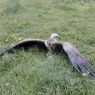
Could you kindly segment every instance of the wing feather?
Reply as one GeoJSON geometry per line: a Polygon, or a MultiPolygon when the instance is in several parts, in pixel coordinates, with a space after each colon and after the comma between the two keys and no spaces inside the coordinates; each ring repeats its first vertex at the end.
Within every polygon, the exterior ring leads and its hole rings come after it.
{"type": "Polygon", "coordinates": [[[25,40],[18,42],[14,44],[13,44],[3,47],[3,51],[0,55],[2,56],[4,53],[15,50],[21,48],[27,49],[28,48],[33,46],[34,45],[38,46],[39,49],[40,47],[46,50],[47,50],[47,47],[45,45],[45,40],[35,39],[25,39],[25,40]]]}
{"type": "Polygon", "coordinates": [[[82,55],[81,54],[72,44],[68,42],[64,42],[63,44],[63,48],[64,50],[67,54],[71,62],[75,68],[79,71],[81,70],[83,73],[83,75],[88,75],[89,73],[93,75],[94,77],[95,75],[95,67],[82,55]],[[79,68],[80,68],[80,69],[79,70],[79,68]]]}

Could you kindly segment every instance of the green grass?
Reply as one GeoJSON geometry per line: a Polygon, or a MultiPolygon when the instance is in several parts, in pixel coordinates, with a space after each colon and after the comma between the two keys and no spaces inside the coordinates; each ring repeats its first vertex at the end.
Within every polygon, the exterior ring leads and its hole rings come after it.
{"type": "MultiPolygon", "coordinates": [[[[84,55],[95,65],[95,1],[93,0],[0,0],[0,46],[4,46],[22,40],[26,38],[38,38],[47,39],[51,34],[51,33],[55,32],[59,34],[61,38],[61,41],[69,41],[73,43],[81,52],[84,55]]],[[[69,59],[64,55],[57,55],[51,60],[47,59],[46,52],[42,51],[41,53],[37,48],[33,48],[26,51],[16,51],[13,53],[6,53],[0,60],[0,95],[95,95],[95,79],[91,80],[87,79],[82,76],[82,73],[77,72],[70,63],[69,59]]]]}

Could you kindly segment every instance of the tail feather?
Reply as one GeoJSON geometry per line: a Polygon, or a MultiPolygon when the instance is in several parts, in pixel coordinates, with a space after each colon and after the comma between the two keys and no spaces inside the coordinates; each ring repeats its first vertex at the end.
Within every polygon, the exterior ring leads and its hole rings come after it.
{"type": "Polygon", "coordinates": [[[75,68],[76,69],[79,71],[82,71],[83,75],[88,75],[89,73],[94,76],[95,76],[95,69],[93,65],[83,56],[81,54],[76,48],[72,46],[72,44],[68,42],[64,42],[63,44],[63,48],[64,50],[67,54],[71,62],[75,68]]]}

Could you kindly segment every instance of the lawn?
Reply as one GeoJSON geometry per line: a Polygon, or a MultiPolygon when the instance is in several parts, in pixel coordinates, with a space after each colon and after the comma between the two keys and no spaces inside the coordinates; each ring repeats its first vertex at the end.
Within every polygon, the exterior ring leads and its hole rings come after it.
{"type": "MultiPolygon", "coordinates": [[[[75,45],[78,49],[86,58],[90,60],[93,65],[95,65],[95,0],[0,0],[0,47],[14,43],[22,40],[26,38],[36,38],[47,39],[51,34],[52,33],[57,33],[60,35],[61,41],[68,41],[75,45]]],[[[41,53],[38,48],[35,47],[26,51],[22,50],[20,51],[16,51],[13,53],[5,53],[1,59],[0,57],[0,95],[95,95],[95,79],[91,80],[88,79],[82,76],[82,73],[77,72],[70,63],[69,59],[67,58],[65,54],[61,55],[62,54],[54,56],[52,60],[49,60],[46,55],[47,53],[43,51],[41,53]]]]}

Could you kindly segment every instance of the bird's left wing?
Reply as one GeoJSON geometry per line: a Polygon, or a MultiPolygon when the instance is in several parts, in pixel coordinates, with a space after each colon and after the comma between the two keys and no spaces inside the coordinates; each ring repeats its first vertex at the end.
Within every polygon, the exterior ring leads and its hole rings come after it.
{"type": "Polygon", "coordinates": [[[67,54],[70,60],[73,65],[78,71],[82,71],[83,72],[83,76],[85,76],[89,74],[89,73],[93,75],[94,77],[95,75],[95,69],[93,65],[79,52],[72,44],[68,42],[65,42],[61,45],[63,45],[63,49],[67,54]]]}

